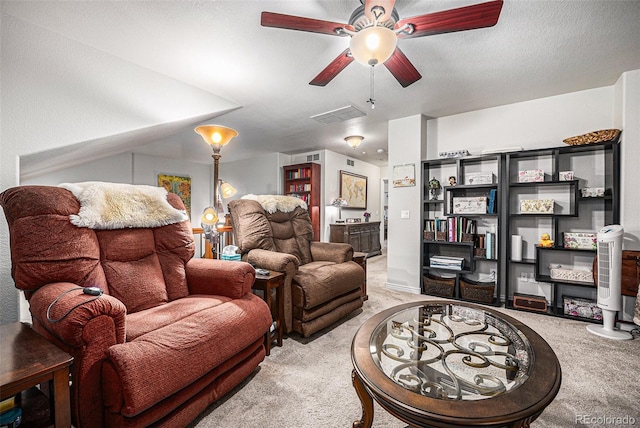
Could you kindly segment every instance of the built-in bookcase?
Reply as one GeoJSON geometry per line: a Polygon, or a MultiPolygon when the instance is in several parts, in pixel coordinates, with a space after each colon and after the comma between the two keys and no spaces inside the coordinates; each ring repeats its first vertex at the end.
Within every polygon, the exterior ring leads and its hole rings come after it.
{"type": "Polygon", "coordinates": [[[321,212],[320,208],[321,194],[321,165],[314,163],[303,163],[299,164],[289,165],[283,167],[284,179],[284,184],[283,191],[285,195],[293,196],[304,200],[307,204],[312,223],[314,239],[316,241],[320,241],[320,232],[321,212]]]}

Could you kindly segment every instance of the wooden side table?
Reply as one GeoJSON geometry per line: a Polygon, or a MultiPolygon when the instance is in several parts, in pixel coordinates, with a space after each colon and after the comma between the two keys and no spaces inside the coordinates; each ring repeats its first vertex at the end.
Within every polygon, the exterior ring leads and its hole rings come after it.
{"type": "Polygon", "coordinates": [[[365,275],[365,279],[362,288],[363,301],[369,300],[368,299],[366,283],[367,278],[367,273],[366,260],[369,254],[362,252],[354,252],[352,260],[360,265],[364,269],[365,275]]]}
{"type": "Polygon", "coordinates": [[[0,400],[4,400],[32,387],[45,382],[49,382],[49,389],[52,393],[51,417],[56,428],[67,428],[71,426],[70,394],[69,383],[69,368],[74,358],[61,350],[34,331],[29,325],[21,323],[0,325],[0,336],[2,340],[2,346],[0,352],[0,400]]]}
{"type": "Polygon", "coordinates": [[[284,321],[284,284],[285,274],[280,272],[270,271],[268,275],[260,275],[256,274],[256,278],[252,288],[263,292],[263,298],[271,310],[272,316],[275,323],[275,329],[271,328],[265,335],[265,340],[266,356],[270,355],[271,346],[274,341],[277,343],[277,346],[282,346],[283,341],[284,321]],[[275,288],[275,303],[273,302],[272,297],[275,288]]]}

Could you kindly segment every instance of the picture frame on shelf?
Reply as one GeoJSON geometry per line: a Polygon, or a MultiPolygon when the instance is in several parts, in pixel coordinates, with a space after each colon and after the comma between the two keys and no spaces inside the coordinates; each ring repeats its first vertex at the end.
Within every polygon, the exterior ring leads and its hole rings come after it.
{"type": "Polygon", "coordinates": [[[342,209],[367,209],[367,177],[350,172],[342,170],[340,172],[340,198],[347,200],[348,205],[342,209]]]}

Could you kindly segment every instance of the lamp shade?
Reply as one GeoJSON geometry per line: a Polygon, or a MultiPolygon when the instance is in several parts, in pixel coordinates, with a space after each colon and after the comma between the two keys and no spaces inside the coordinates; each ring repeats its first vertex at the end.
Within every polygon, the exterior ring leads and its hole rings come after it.
{"type": "Polygon", "coordinates": [[[238,135],[237,131],[231,128],[218,125],[202,125],[195,128],[195,132],[202,136],[203,139],[210,145],[219,147],[224,146],[229,143],[231,139],[232,139],[238,135]]]}
{"type": "Polygon", "coordinates": [[[340,208],[348,206],[348,202],[344,199],[340,198],[337,198],[332,201],[331,205],[335,207],[340,207],[340,208]]]}
{"type": "Polygon", "coordinates": [[[362,64],[373,66],[381,64],[391,57],[396,48],[397,40],[397,36],[391,29],[381,26],[370,26],[359,31],[351,37],[350,46],[350,51],[355,60],[362,64]]]}
{"type": "Polygon", "coordinates": [[[231,185],[227,182],[222,180],[220,188],[222,196],[224,199],[231,197],[236,194],[236,189],[231,185]]]}
{"type": "Polygon", "coordinates": [[[205,208],[205,209],[201,217],[201,223],[203,227],[206,226],[215,226],[218,220],[218,215],[214,207],[208,206],[210,207],[205,208]]]}
{"type": "Polygon", "coordinates": [[[354,149],[355,149],[360,145],[364,138],[363,136],[353,135],[355,136],[349,136],[345,138],[345,140],[348,144],[350,146],[354,149]]]}

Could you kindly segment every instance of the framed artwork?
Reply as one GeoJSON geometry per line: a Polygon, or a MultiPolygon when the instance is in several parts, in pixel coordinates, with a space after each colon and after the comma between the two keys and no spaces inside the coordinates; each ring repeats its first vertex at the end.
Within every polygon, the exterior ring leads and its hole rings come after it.
{"type": "Polygon", "coordinates": [[[367,209],[367,178],[368,177],[341,170],[340,173],[340,198],[345,199],[349,205],[343,208],[345,209],[367,209]]]}
{"type": "Polygon", "coordinates": [[[416,185],[415,178],[415,164],[406,164],[402,165],[395,165],[393,168],[393,187],[410,187],[416,185]]]}
{"type": "Polygon", "coordinates": [[[162,174],[158,174],[158,186],[163,187],[169,192],[177,194],[183,202],[185,206],[187,215],[191,218],[191,177],[162,174]]]}

